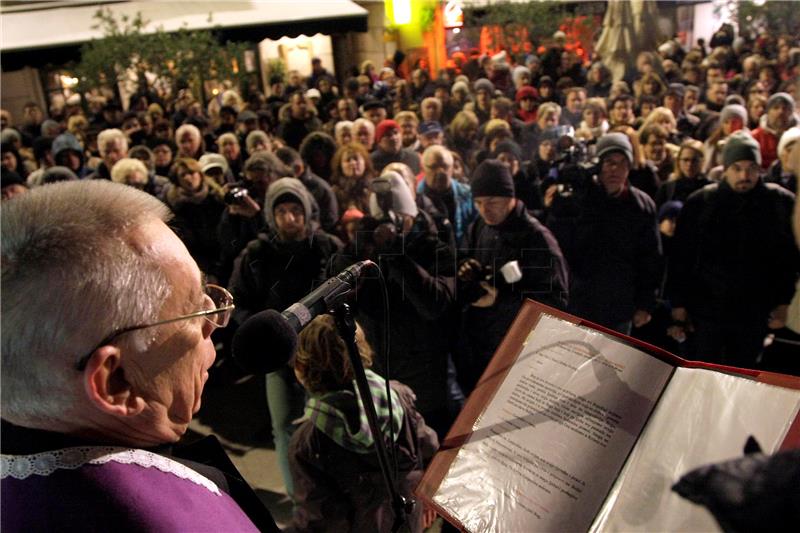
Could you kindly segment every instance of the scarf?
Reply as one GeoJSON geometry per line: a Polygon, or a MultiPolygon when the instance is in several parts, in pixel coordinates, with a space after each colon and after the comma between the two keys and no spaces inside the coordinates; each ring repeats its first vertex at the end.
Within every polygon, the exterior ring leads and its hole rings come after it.
{"type": "MultiPolygon", "coordinates": [[[[354,392],[357,388],[354,380],[352,390],[340,390],[310,397],[305,405],[305,415],[314,426],[329,437],[341,447],[359,454],[373,453],[374,439],[369,427],[368,420],[360,396],[354,392]]],[[[386,395],[386,381],[370,370],[365,370],[381,431],[385,440],[390,437],[389,414],[389,406],[386,395]]],[[[397,392],[391,389],[394,441],[398,438],[404,414],[397,392]]]]}

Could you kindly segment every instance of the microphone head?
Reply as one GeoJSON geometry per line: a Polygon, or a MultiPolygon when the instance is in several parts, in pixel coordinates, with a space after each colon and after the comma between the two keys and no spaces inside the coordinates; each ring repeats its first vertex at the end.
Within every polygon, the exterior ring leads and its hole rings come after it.
{"type": "Polygon", "coordinates": [[[269,309],[253,315],[240,326],[234,335],[232,343],[232,352],[233,358],[242,369],[255,374],[265,374],[278,370],[290,360],[297,349],[298,335],[286,319],[277,310],[269,309]]]}

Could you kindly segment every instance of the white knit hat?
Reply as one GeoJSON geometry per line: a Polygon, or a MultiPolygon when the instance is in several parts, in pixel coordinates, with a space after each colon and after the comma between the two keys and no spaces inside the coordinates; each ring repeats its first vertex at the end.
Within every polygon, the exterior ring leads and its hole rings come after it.
{"type": "Polygon", "coordinates": [[[792,143],[800,139],[800,127],[794,127],[790,128],[783,133],[779,141],[777,149],[777,154],[780,156],[784,149],[788,147],[792,143]]]}

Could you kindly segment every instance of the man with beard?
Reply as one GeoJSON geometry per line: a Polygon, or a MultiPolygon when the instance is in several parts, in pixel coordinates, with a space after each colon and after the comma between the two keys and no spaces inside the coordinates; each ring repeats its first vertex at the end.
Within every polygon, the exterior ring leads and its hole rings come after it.
{"type": "Polygon", "coordinates": [[[723,150],[724,181],[708,185],[692,194],[685,203],[677,222],[674,249],[670,262],[667,287],[672,304],[673,334],[678,338],[694,330],[694,350],[698,358],[711,362],[754,368],[768,330],[784,327],[799,268],[798,252],[792,235],[791,218],[794,195],[776,184],[763,184],[760,175],[761,154],[758,144],[747,131],[739,131],[730,136],[723,150]]]}
{"type": "Polygon", "coordinates": [[[752,132],[753,137],[759,143],[762,160],[762,168],[767,169],[778,157],[778,143],[784,131],[798,124],[795,115],[795,102],[791,95],[783,92],[773,94],[768,100],[765,114],[761,117],[759,127],[752,132]]]}

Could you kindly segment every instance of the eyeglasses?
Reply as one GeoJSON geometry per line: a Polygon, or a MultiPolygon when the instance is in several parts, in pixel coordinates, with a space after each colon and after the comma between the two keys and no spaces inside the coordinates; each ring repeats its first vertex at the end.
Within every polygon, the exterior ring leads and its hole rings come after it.
{"type": "Polygon", "coordinates": [[[80,371],[84,370],[92,354],[99,348],[110,343],[117,337],[123,334],[138,330],[190,319],[198,317],[202,317],[209,322],[216,328],[227,327],[234,307],[233,296],[225,288],[209,283],[205,288],[205,305],[209,308],[178,317],[150,323],[117,329],[106,337],[89,352],[77,361],[76,370],[80,371]]]}

